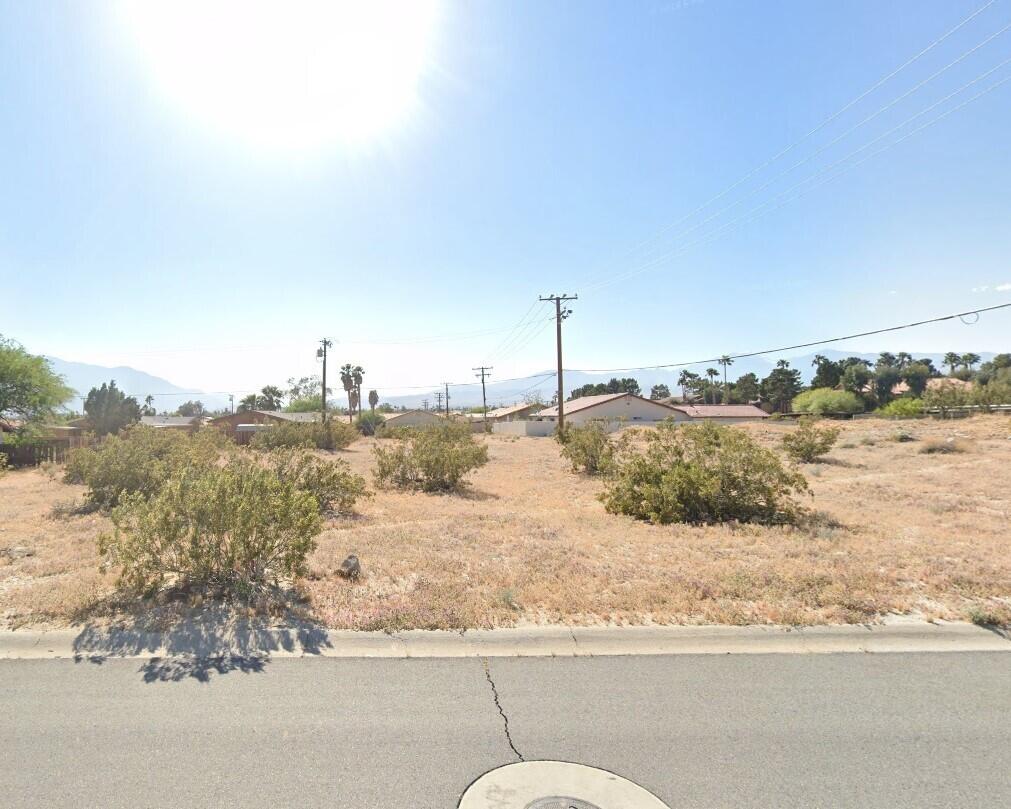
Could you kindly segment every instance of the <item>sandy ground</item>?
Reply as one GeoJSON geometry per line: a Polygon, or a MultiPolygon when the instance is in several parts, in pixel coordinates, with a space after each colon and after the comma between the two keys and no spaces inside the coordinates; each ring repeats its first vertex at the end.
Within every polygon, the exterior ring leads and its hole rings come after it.
{"type": "MultiPolygon", "coordinates": [[[[846,623],[879,621],[894,613],[953,619],[1011,621],[1011,420],[1004,416],[979,416],[954,422],[866,420],[842,424],[842,436],[826,463],[802,466],[815,495],[806,502],[819,516],[806,528],[654,526],[606,513],[597,498],[601,482],[570,472],[553,439],[487,437],[491,462],[473,475],[465,495],[441,495],[381,491],[362,504],[356,517],[330,523],[310,561],[310,576],[296,584],[311,616],[331,628],[453,628],[541,623],[846,623]],[[363,578],[353,585],[334,575],[343,557],[352,551],[362,559],[363,578]],[[956,438],[966,451],[954,454],[924,454],[928,441],[956,438]],[[894,441],[898,430],[909,432],[914,441],[894,441]]],[[[41,470],[12,472],[0,481],[0,626],[59,624],[92,617],[95,604],[113,590],[114,578],[98,573],[95,538],[109,523],[102,515],[51,517],[54,505],[80,500],[84,489],[60,483],[41,470]]],[[[339,455],[364,475],[371,470],[373,439],[363,439],[339,455]]],[[[770,422],[741,426],[771,447],[791,425],[770,422]]]]}

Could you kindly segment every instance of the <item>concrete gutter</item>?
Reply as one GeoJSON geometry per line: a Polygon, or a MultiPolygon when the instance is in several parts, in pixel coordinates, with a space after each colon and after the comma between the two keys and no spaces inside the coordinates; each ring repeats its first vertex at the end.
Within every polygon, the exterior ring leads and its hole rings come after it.
{"type": "Polygon", "coordinates": [[[128,627],[88,627],[40,632],[0,631],[0,660],[70,658],[74,659],[194,657],[213,658],[230,656],[368,658],[554,657],[707,654],[786,654],[1011,651],[1011,635],[961,622],[909,622],[891,624],[792,628],[772,626],[572,627],[555,626],[490,630],[377,632],[329,631],[309,625],[272,627],[243,622],[184,622],[166,631],[143,631],[128,627]]]}

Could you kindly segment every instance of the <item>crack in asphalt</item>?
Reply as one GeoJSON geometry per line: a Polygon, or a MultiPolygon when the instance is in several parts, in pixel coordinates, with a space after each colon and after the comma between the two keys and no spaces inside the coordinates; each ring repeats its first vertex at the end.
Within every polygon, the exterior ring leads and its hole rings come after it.
{"type": "Polygon", "coordinates": [[[502,707],[496,685],[493,680],[490,671],[489,663],[487,658],[482,658],[483,665],[486,678],[491,688],[494,703],[503,721],[505,734],[508,744],[520,762],[525,761],[523,756],[516,747],[510,733],[509,720],[502,707]]]}

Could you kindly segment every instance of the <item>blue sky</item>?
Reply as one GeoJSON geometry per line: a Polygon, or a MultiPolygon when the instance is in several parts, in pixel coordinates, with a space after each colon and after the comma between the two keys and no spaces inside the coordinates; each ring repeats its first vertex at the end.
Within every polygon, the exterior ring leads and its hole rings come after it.
{"type": "MultiPolygon", "coordinates": [[[[553,367],[555,343],[543,304],[529,313],[530,329],[510,333],[541,293],[581,293],[566,327],[566,365],[576,369],[671,362],[827,337],[1011,300],[1011,165],[1006,141],[1011,118],[1011,81],[875,157],[751,221],[732,221],[850,153],[1011,57],[1010,30],[784,177],[779,175],[1011,22],[1011,3],[1000,0],[820,131],[693,218],[685,216],[805,134],[981,6],[987,0],[810,2],[444,2],[438,9],[410,103],[389,127],[353,143],[339,137],[286,151],[207,124],[168,94],[110,5],[0,1],[0,269],[1,331],[38,352],[99,364],[126,364],[205,391],[245,390],[319,370],[313,356],[319,336],[335,338],[334,360],[365,364],[370,383],[389,390],[471,377],[471,367],[491,362],[499,379],[553,367]],[[699,225],[739,198],[740,205],[699,225]]],[[[853,342],[854,350],[1011,350],[1011,315],[999,311],[970,327],[957,323],[853,342]]],[[[1011,74],[1010,63],[874,146],[883,146],[1011,74]]],[[[214,43],[224,61],[235,46],[224,34],[214,43]]]]}

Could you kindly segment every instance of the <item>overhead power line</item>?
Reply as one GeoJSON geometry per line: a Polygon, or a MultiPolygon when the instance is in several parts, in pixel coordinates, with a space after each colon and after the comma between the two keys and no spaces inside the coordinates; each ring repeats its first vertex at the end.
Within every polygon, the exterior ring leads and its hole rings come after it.
{"type": "Polygon", "coordinates": [[[633,366],[609,368],[573,369],[566,368],[565,370],[592,373],[601,373],[686,367],[717,362],[726,358],[733,360],[783,352],[896,331],[907,329],[929,324],[963,318],[970,315],[979,315],[983,313],[1011,307],[1011,302],[903,324],[836,337],[758,351],[730,354],[690,361],[640,366],[633,366]]]}
{"type": "Polygon", "coordinates": [[[950,37],[995,3],[998,0],[990,0],[890,72],[876,81],[866,89],[834,112],[813,128],[706,201],[686,214],[665,226],[658,232],[633,247],[628,253],[632,253],[659,238],[674,228],[682,224],[732,192],[769,166],[773,164],[818,133],[875,91],[950,37]]]}

